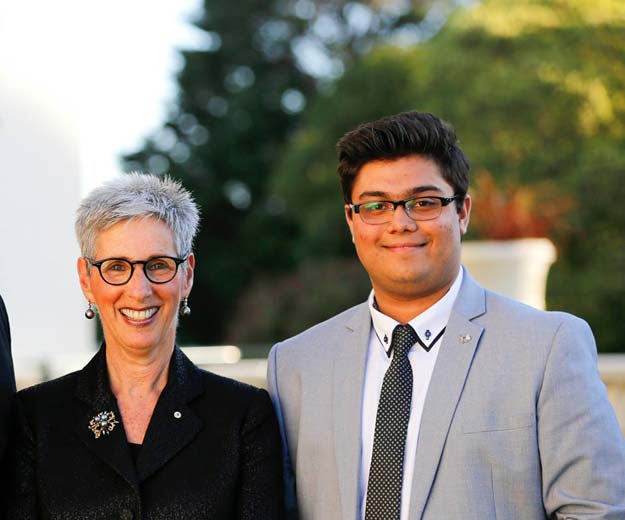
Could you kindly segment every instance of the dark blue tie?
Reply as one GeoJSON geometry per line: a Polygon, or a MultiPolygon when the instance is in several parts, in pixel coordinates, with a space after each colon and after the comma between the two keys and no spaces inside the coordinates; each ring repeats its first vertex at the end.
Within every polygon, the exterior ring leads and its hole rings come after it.
{"type": "Polygon", "coordinates": [[[411,406],[413,379],[412,369],[407,355],[417,341],[416,331],[409,325],[399,325],[394,328],[391,345],[392,351],[392,361],[384,376],[376,418],[371,464],[369,473],[365,514],[365,520],[399,520],[401,508],[401,496],[405,445],[411,406]]]}

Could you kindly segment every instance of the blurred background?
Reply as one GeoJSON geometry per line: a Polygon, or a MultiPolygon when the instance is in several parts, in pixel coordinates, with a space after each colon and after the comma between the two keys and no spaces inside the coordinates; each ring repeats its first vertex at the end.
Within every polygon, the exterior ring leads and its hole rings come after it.
{"type": "MultiPolygon", "coordinates": [[[[230,342],[239,344],[270,343],[293,334],[365,298],[370,287],[347,238],[333,145],[343,133],[363,121],[410,109],[430,111],[453,123],[473,166],[474,179],[494,179],[505,198],[549,221],[542,229],[516,230],[516,236],[547,235],[556,244],[559,256],[549,275],[546,307],[576,313],[591,322],[602,353],[625,350],[622,331],[625,308],[625,117],[625,4],[621,1],[494,0],[479,2],[451,0],[379,0],[346,2],[334,0],[242,0],[235,9],[223,2],[206,1],[193,23],[207,35],[206,49],[181,52],[183,66],[177,75],[178,93],[164,122],[153,130],[138,149],[123,156],[122,169],[170,173],[194,192],[203,210],[202,229],[196,246],[199,263],[193,295],[196,311],[180,330],[183,341],[203,344],[230,342]]],[[[497,219],[504,222],[521,218],[505,204],[497,219]]],[[[471,238],[494,238],[473,226],[471,238]]],[[[473,223],[478,223],[479,192],[473,223]]]]}
{"type": "Polygon", "coordinates": [[[193,192],[202,209],[201,229],[196,244],[197,268],[190,303],[194,313],[180,325],[179,336],[182,345],[237,345],[244,359],[263,359],[272,344],[365,299],[371,287],[348,239],[333,146],[341,135],[361,122],[406,110],[430,111],[452,123],[472,164],[473,215],[468,241],[549,238],[558,256],[550,269],[544,296],[547,309],[570,311],[591,323],[601,353],[625,353],[622,325],[625,315],[625,5],[621,0],[240,0],[235,4],[213,0],[109,2],[97,8],[70,0],[46,5],[31,1],[4,0],[0,22],[0,160],[3,164],[0,232],[7,237],[0,253],[0,287],[11,317],[18,371],[37,362],[52,374],[69,368],[49,369],[60,353],[94,351],[97,336],[83,317],[84,303],[74,272],[78,252],[73,235],[73,214],[81,195],[110,176],[134,170],[172,175],[193,192]]]}

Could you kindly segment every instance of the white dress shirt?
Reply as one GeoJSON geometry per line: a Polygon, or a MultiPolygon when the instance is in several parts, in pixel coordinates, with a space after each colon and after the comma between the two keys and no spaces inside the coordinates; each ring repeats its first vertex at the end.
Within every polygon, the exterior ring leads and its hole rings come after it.
{"type": "MultiPolygon", "coordinates": [[[[409,322],[424,345],[416,344],[408,354],[413,373],[413,389],[404,460],[401,502],[401,520],[408,520],[409,507],[417,444],[422,413],[427,392],[443,336],[439,336],[448,323],[452,307],[458,294],[463,278],[462,267],[456,279],[447,293],[435,304],[409,322]]],[[[364,520],[369,472],[372,456],[376,416],[384,375],[391,362],[392,352],[389,352],[393,330],[400,323],[380,312],[377,307],[373,290],[368,299],[373,326],[370,334],[364,379],[361,442],[359,494],[360,517],[364,520]]]]}

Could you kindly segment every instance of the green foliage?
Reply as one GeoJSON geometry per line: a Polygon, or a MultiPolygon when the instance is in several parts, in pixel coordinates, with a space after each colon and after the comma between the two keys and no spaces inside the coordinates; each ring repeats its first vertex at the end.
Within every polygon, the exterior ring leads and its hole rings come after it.
{"type": "Polygon", "coordinates": [[[346,131],[363,121],[413,108],[432,112],[453,123],[475,171],[486,170],[498,178],[530,185],[548,179],[577,200],[576,209],[570,216],[569,235],[552,237],[558,244],[560,259],[551,272],[548,294],[549,307],[573,311],[591,322],[602,351],[624,350],[625,346],[620,336],[620,317],[625,315],[625,278],[623,274],[625,243],[625,213],[621,207],[625,166],[625,67],[622,50],[625,21],[625,8],[620,0],[587,1],[491,0],[457,13],[439,35],[425,44],[406,50],[384,45],[356,62],[325,96],[318,97],[305,113],[304,122],[273,175],[272,189],[286,201],[286,212],[301,231],[295,250],[296,261],[302,262],[307,258],[352,256],[352,249],[346,237],[339,182],[335,170],[334,143],[346,131]]]}
{"type": "Polygon", "coordinates": [[[587,319],[593,328],[600,350],[607,352],[623,352],[625,348],[622,333],[622,320],[625,313],[625,276],[622,271],[625,264],[625,214],[621,201],[625,200],[625,159],[623,151],[599,145],[585,158],[590,164],[580,164],[580,173],[586,173],[575,185],[579,200],[577,212],[574,216],[575,233],[560,246],[560,259],[550,275],[548,291],[549,303],[552,308],[565,309],[587,319]]]}
{"type": "Polygon", "coordinates": [[[317,260],[301,264],[295,271],[278,276],[260,277],[252,284],[239,301],[225,340],[237,344],[255,343],[261,340],[267,342],[275,341],[295,335],[314,324],[329,318],[345,310],[356,302],[364,301],[371,289],[369,280],[363,268],[356,259],[334,259],[323,261],[317,260]]]}
{"type": "Polygon", "coordinates": [[[342,196],[335,168],[334,144],[342,134],[361,122],[409,109],[428,110],[453,122],[476,171],[487,170],[499,180],[535,185],[550,179],[564,194],[577,198],[576,210],[570,215],[569,234],[554,236],[560,255],[549,280],[548,305],[574,312],[591,321],[601,350],[623,350],[618,319],[625,314],[624,240],[625,212],[620,208],[625,182],[625,61],[622,56],[625,3],[619,0],[489,0],[458,12],[436,37],[420,45],[402,49],[390,45],[404,28],[414,35],[432,0],[343,2],[338,0],[241,0],[236,7],[214,0],[204,0],[205,12],[196,23],[210,39],[206,51],[183,52],[184,66],[179,76],[180,95],[166,123],[136,152],[125,157],[125,168],[172,174],[193,191],[204,213],[195,249],[198,261],[191,303],[193,313],[180,330],[183,342],[210,343],[223,341],[268,342],[296,332],[365,298],[369,284],[357,264],[344,221],[342,196]],[[326,58],[326,69],[302,58],[306,46],[315,48],[326,58]],[[394,12],[392,6],[412,4],[410,9],[394,12]]]}
{"type": "Polygon", "coordinates": [[[287,202],[287,213],[299,224],[302,234],[296,252],[299,262],[309,257],[331,257],[337,254],[351,255],[353,250],[347,238],[347,228],[344,220],[343,199],[335,168],[335,143],[348,130],[362,122],[407,109],[411,107],[408,94],[410,87],[410,75],[404,58],[410,53],[388,48],[376,52],[361,62],[355,64],[335,86],[331,93],[318,97],[306,113],[304,123],[275,172],[272,181],[272,189],[287,202]]]}
{"type": "Polygon", "coordinates": [[[205,51],[182,52],[185,64],[178,78],[180,88],[179,99],[164,127],[148,140],[142,150],[125,157],[125,170],[137,169],[169,174],[182,180],[184,185],[193,192],[202,211],[201,229],[195,245],[197,260],[194,289],[189,302],[194,311],[180,331],[183,340],[199,343],[219,342],[236,298],[256,273],[283,269],[291,264],[287,248],[283,248],[294,228],[265,197],[265,180],[284,140],[297,121],[297,112],[284,109],[284,94],[290,92],[298,99],[305,99],[315,88],[314,81],[297,68],[289,43],[291,38],[303,30],[304,22],[295,16],[283,15],[279,10],[281,2],[242,0],[235,8],[227,3],[205,0],[205,13],[196,25],[206,32],[209,45],[205,51]]]}
{"type": "MultiPolygon", "coordinates": [[[[222,341],[236,304],[256,277],[287,271],[296,265],[297,249],[294,241],[299,235],[298,223],[284,209],[284,201],[267,190],[267,181],[289,135],[295,130],[301,109],[316,90],[340,74],[344,66],[379,38],[392,37],[395,26],[419,22],[432,0],[412,0],[414,7],[395,12],[370,6],[368,2],[344,2],[337,0],[241,0],[235,5],[215,0],[205,0],[203,14],[194,24],[207,34],[206,50],[183,52],[184,66],[178,77],[180,90],[177,102],[164,126],[147,139],[142,149],[124,157],[124,171],[139,170],[160,174],[167,173],[183,182],[194,194],[202,210],[201,229],[195,245],[197,261],[194,286],[190,301],[193,312],[180,329],[180,341],[206,344],[222,341]],[[303,59],[312,50],[316,59],[303,59]]],[[[308,201],[302,200],[301,211],[306,209],[308,201]]]]}

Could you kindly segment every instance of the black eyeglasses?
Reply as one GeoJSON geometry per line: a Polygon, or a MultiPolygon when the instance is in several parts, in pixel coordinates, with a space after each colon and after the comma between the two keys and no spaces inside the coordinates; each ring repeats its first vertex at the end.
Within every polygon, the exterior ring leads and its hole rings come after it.
{"type": "Polygon", "coordinates": [[[108,284],[117,286],[127,284],[133,276],[135,265],[142,265],[145,276],[151,283],[158,284],[163,284],[169,282],[176,276],[179,265],[187,260],[188,255],[184,258],[180,258],[165,256],[154,257],[143,261],[131,261],[121,258],[111,258],[95,261],[85,257],[89,264],[97,268],[102,279],[108,284]]]}
{"type": "Polygon", "coordinates": [[[398,206],[402,206],[409,217],[416,221],[424,221],[436,219],[442,213],[442,208],[461,198],[459,195],[450,197],[430,196],[418,197],[397,201],[381,200],[383,201],[371,201],[358,204],[349,204],[349,206],[355,213],[359,214],[363,222],[370,224],[382,224],[390,222],[395,211],[398,206]]]}

